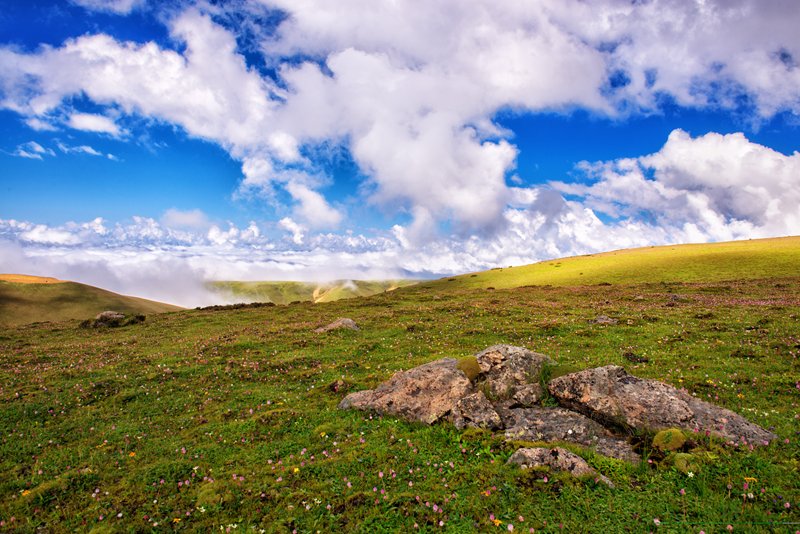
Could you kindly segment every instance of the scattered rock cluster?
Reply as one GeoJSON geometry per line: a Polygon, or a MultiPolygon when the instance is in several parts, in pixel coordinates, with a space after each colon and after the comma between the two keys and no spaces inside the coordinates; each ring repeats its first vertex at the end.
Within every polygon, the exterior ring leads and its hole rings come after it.
{"type": "MultiPolygon", "coordinates": [[[[374,389],[348,394],[338,406],[342,409],[360,409],[430,424],[446,420],[459,428],[476,427],[504,432],[505,439],[544,442],[565,442],[593,448],[600,454],[630,462],[637,462],[640,458],[627,438],[636,431],[670,430],[670,436],[662,436],[668,443],[682,431],[705,431],[729,441],[756,444],[767,444],[775,435],[731,411],[700,400],[667,384],[630,375],[622,367],[610,365],[564,375],[545,383],[543,370],[555,363],[548,357],[523,348],[507,345],[494,345],[472,357],[460,360],[445,358],[397,373],[374,389]],[[548,395],[559,407],[541,405],[548,395]]],[[[521,449],[509,460],[520,465],[546,465],[559,470],[568,464],[576,475],[587,474],[578,457],[563,448],[547,449],[521,449]]]]}
{"type": "Polygon", "coordinates": [[[128,315],[114,311],[103,311],[97,315],[94,319],[88,319],[80,323],[81,328],[121,327],[144,322],[146,317],[142,314],[128,315]]]}

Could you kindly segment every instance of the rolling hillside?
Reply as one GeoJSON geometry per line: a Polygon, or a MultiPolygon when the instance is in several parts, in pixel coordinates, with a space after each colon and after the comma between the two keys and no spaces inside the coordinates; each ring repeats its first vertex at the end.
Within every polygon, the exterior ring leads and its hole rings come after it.
{"type": "Polygon", "coordinates": [[[245,302],[271,302],[277,304],[286,304],[299,301],[303,302],[312,301],[316,303],[327,302],[350,298],[368,296],[415,284],[415,280],[388,280],[376,281],[348,280],[344,281],[340,280],[324,284],[305,282],[255,282],[225,281],[213,282],[209,284],[210,288],[230,298],[245,302]]]}
{"type": "Polygon", "coordinates": [[[510,288],[532,285],[572,286],[593,285],[605,283],[620,284],[671,282],[711,282],[727,280],[739,280],[786,276],[790,277],[800,275],[800,237],[777,238],[706,244],[676,245],[621,250],[598,254],[545,261],[531,265],[496,269],[423,283],[423,287],[441,289],[443,285],[455,288],[510,288]]]}
{"type": "Polygon", "coordinates": [[[46,321],[61,321],[71,319],[85,319],[93,317],[98,313],[107,310],[112,310],[124,313],[138,313],[151,314],[182,309],[173,305],[118,294],[88,285],[49,278],[10,274],[1,274],[0,279],[0,326],[7,326],[46,321]]]}

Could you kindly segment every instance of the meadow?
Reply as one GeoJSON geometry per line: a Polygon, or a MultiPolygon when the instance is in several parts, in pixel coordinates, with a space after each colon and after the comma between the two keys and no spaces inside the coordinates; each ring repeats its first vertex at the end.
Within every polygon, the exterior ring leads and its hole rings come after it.
{"type": "Polygon", "coordinates": [[[486,274],[411,286],[369,297],[325,303],[173,312],[148,316],[144,323],[116,329],[80,329],[77,320],[0,329],[0,530],[27,532],[153,532],[172,531],[237,532],[796,532],[800,524],[800,277],[776,268],[775,275],[675,282],[671,280],[623,283],[610,278],[581,285],[533,285],[493,289],[472,283],[486,274]],[[429,426],[335,408],[347,392],[374,387],[394,373],[438,358],[467,356],[495,343],[524,345],[574,370],[615,363],[642,377],[658,379],[733,410],[779,435],[769,446],[728,446],[702,434],[691,439],[706,452],[701,466],[691,476],[661,462],[645,435],[634,436],[645,460],[634,466],[567,444],[614,483],[614,487],[547,471],[523,471],[504,462],[522,443],[510,443],[483,430],[458,431],[445,423],[429,426]],[[338,317],[354,318],[362,330],[314,334],[313,329],[338,317]],[[619,320],[615,325],[592,323],[600,313],[619,320]]]}

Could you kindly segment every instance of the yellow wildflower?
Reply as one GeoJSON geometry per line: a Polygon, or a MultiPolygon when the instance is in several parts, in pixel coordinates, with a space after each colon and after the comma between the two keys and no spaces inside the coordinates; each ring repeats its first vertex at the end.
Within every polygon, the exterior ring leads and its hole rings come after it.
{"type": "Polygon", "coordinates": [[[26,490],[28,489],[22,491],[22,496],[26,496],[30,494],[30,490],[26,490]]]}
{"type": "Polygon", "coordinates": [[[136,456],[136,453],[134,452],[130,452],[128,456],[132,458],[136,456]]]}

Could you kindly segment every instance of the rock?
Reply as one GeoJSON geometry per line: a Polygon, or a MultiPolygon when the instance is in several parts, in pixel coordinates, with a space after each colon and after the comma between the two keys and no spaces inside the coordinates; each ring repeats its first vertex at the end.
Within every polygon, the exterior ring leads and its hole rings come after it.
{"type": "Polygon", "coordinates": [[[630,351],[627,351],[622,354],[624,358],[632,363],[649,363],[649,358],[642,356],[636,354],[630,351]]]}
{"type": "Polygon", "coordinates": [[[593,321],[589,321],[595,324],[602,325],[614,325],[618,324],[618,320],[605,315],[598,315],[593,321]]]}
{"type": "Polygon", "coordinates": [[[458,401],[452,415],[453,422],[456,427],[460,429],[467,427],[477,427],[492,430],[496,430],[502,428],[502,420],[492,405],[481,391],[467,395],[458,401]]]}
{"type": "MultiPolygon", "coordinates": [[[[475,355],[481,370],[480,383],[489,398],[493,400],[510,398],[515,396],[519,390],[528,384],[536,384],[542,369],[545,363],[554,363],[551,359],[544,355],[536,353],[522,347],[507,345],[494,345],[475,355]]],[[[534,390],[529,388],[520,394],[525,399],[529,399],[534,390]]]]}
{"type": "Polygon", "coordinates": [[[111,322],[124,320],[125,316],[123,313],[112,311],[104,311],[95,316],[95,321],[102,322],[111,322]]]}
{"type": "Polygon", "coordinates": [[[461,399],[474,391],[469,379],[457,368],[455,359],[445,358],[405,371],[397,372],[387,381],[379,385],[376,389],[357,392],[347,395],[338,406],[342,409],[352,408],[375,411],[380,414],[396,415],[408,420],[432,424],[449,416],[461,399]]]}
{"type": "Polygon", "coordinates": [[[339,318],[334,321],[326,326],[320,327],[314,330],[315,333],[325,333],[333,330],[340,329],[347,329],[356,331],[360,330],[357,324],[352,319],[346,318],[339,318]]]}
{"type": "Polygon", "coordinates": [[[328,390],[335,393],[345,392],[350,389],[351,385],[350,383],[342,379],[338,379],[328,384],[328,390]]]}
{"type": "Polygon", "coordinates": [[[633,450],[630,444],[625,440],[615,436],[600,424],[578,413],[562,408],[550,408],[538,407],[534,408],[499,409],[506,430],[505,437],[509,440],[540,441],[548,442],[555,441],[564,441],[595,448],[600,454],[633,463],[639,462],[640,458],[633,450]]]}
{"type": "Polygon", "coordinates": [[[544,389],[541,384],[536,383],[534,384],[525,384],[517,387],[512,397],[512,399],[517,406],[526,407],[530,407],[535,405],[541,401],[544,396],[544,389]]]}
{"type": "Polygon", "coordinates": [[[522,469],[546,466],[555,471],[566,471],[577,477],[592,476],[612,488],[614,484],[606,477],[600,474],[588,465],[584,459],[569,451],[560,447],[550,448],[520,448],[508,460],[508,464],[518,464],[522,469]]]}
{"type": "Polygon", "coordinates": [[[708,430],[713,434],[728,440],[759,444],[775,439],[776,435],[748,421],[734,412],[697,399],[685,392],[658,381],[638,378],[627,373],[622,367],[610,365],[558,377],[549,383],[548,389],[561,405],[582,413],[594,419],[613,426],[625,428],[660,430],[674,427],[685,430],[708,430]]]}
{"type": "Polygon", "coordinates": [[[145,315],[142,314],[128,315],[118,312],[117,311],[104,311],[96,315],[94,319],[88,319],[81,322],[80,325],[83,328],[116,327],[126,326],[140,323],[145,321],[145,315]]]}

